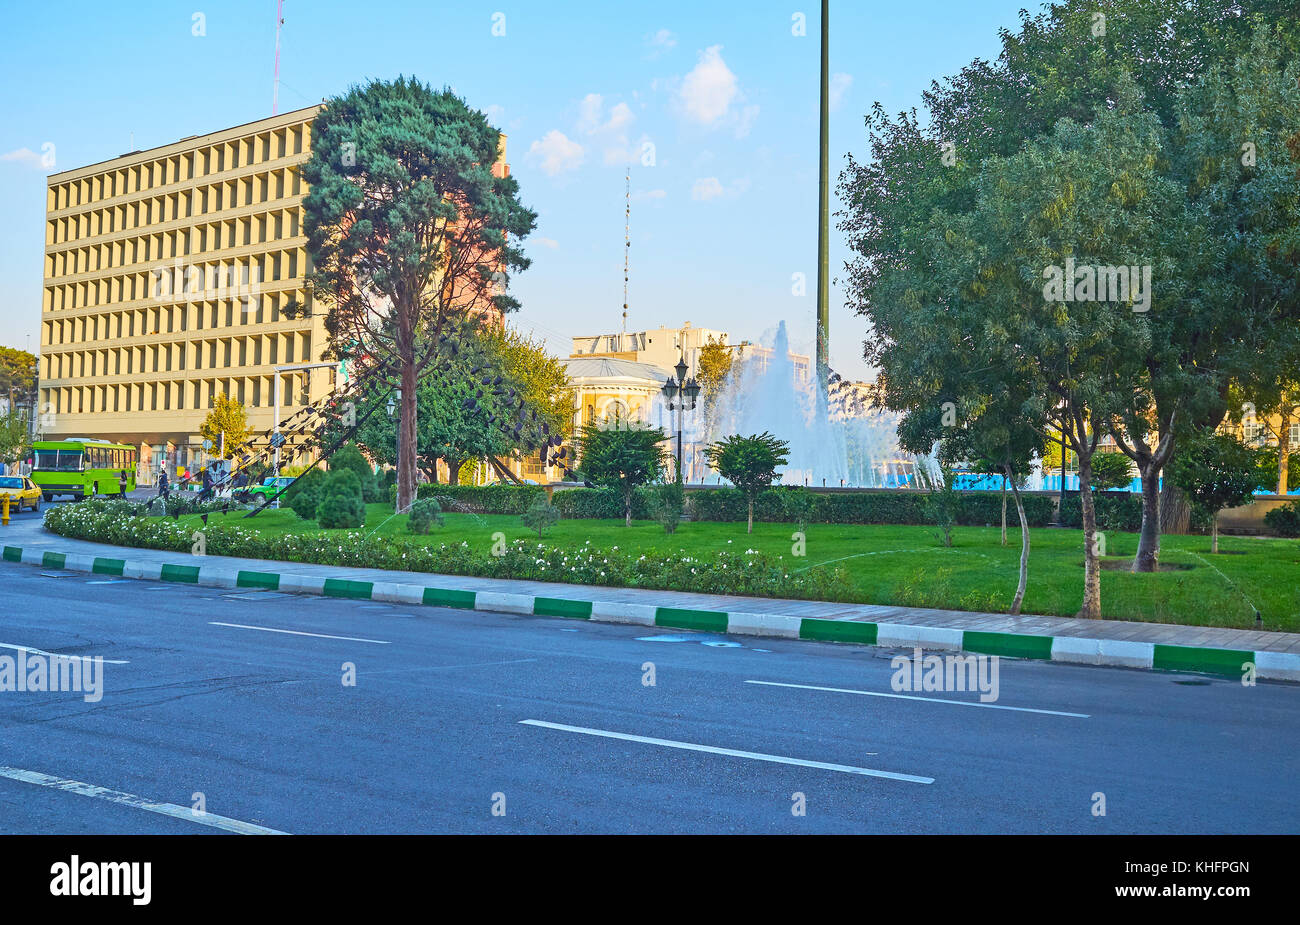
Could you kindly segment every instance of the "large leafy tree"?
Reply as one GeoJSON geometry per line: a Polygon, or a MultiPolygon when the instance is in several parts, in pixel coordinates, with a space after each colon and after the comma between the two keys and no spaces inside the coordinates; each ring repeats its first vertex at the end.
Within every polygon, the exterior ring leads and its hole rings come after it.
{"type": "Polygon", "coordinates": [[[668,463],[668,455],[663,446],[666,436],[660,428],[618,427],[606,429],[590,423],[583,428],[579,468],[584,478],[598,485],[617,488],[623,495],[626,526],[631,526],[632,497],[635,488],[661,478],[668,463]]]}
{"type": "Polygon", "coordinates": [[[421,378],[435,366],[447,367],[464,321],[469,317],[506,313],[519,305],[505,290],[508,272],[525,270],[529,263],[517,243],[535,227],[536,215],[519,201],[517,181],[496,168],[500,140],[498,131],[450,90],[436,91],[412,78],[375,81],[328,101],[313,123],[312,158],[301,170],[311,189],[305,201],[306,229],[316,291],[331,302],[326,322],[333,355],[349,360],[359,376],[382,377],[402,390],[398,505],[404,508],[414,499],[418,425],[418,388],[421,378]]]}
{"type": "Polygon", "coordinates": [[[19,461],[27,456],[31,446],[30,433],[30,419],[27,410],[12,406],[0,412],[0,464],[9,464],[19,461]]]}
{"type": "MultiPolygon", "coordinates": [[[[456,354],[429,371],[421,380],[417,394],[418,420],[418,457],[421,467],[436,480],[438,459],[446,461],[453,484],[457,481],[460,466],[469,459],[536,452],[540,443],[550,447],[570,434],[572,401],[565,368],[538,341],[507,327],[484,324],[460,337],[456,354]]],[[[390,464],[396,461],[397,424],[386,413],[387,394],[378,392],[356,404],[353,414],[360,423],[357,438],[379,462],[390,464]]],[[[322,443],[328,445],[336,440],[347,417],[340,406],[333,409],[333,422],[322,443]]]]}
{"type": "Polygon", "coordinates": [[[722,392],[731,375],[734,363],[734,348],[726,345],[725,337],[718,340],[711,335],[699,351],[697,377],[701,390],[700,394],[706,426],[706,432],[712,429],[717,417],[718,403],[722,392]]]}
{"type": "MultiPolygon", "coordinates": [[[[1003,54],[994,62],[977,61],[925,95],[927,119],[912,111],[890,120],[878,105],[868,119],[872,158],[867,164],[851,161],[841,180],[841,192],[850,205],[841,223],[859,257],[850,267],[850,287],[860,312],[872,318],[897,273],[926,271],[925,255],[917,252],[915,231],[937,209],[961,215],[975,208],[981,171],[988,158],[1015,153],[1065,117],[1084,127],[1123,100],[1140,99],[1155,127],[1144,170],[1153,181],[1134,191],[1117,168],[1113,178],[1120,194],[1144,196],[1148,214],[1159,217],[1142,249],[1153,261],[1165,310],[1152,309],[1140,381],[1126,375],[1118,385],[1128,400],[1109,403],[1090,428],[1110,431],[1143,474],[1144,524],[1135,570],[1154,569],[1159,541],[1158,476],[1173,454],[1177,425],[1203,426],[1223,415],[1222,396],[1233,373],[1259,365],[1259,347],[1285,336],[1287,310],[1277,311],[1265,327],[1266,313],[1241,309],[1256,294],[1235,283],[1251,260],[1290,263],[1292,248],[1260,236],[1251,241],[1210,220],[1215,210],[1243,221],[1243,207],[1256,207],[1251,225],[1266,217],[1294,222],[1296,210],[1279,210],[1277,197],[1232,195],[1241,174],[1205,169],[1240,156],[1243,139],[1255,138],[1262,112],[1276,125],[1288,125],[1289,109],[1250,107],[1208,106],[1206,96],[1274,99],[1286,80],[1253,88],[1226,76],[1252,49],[1252,30],[1261,22],[1272,26],[1274,63],[1261,72],[1266,77],[1295,56],[1300,30],[1277,0],[1066,0],[1033,17],[1024,12],[1020,31],[1003,33],[1003,54]],[[1208,72],[1219,85],[1196,98],[1192,81],[1208,72]],[[1215,196],[1204,195],[1206,178],[1225,177],[1215,196]],[[1186,118],[1200,106],[1210,115],[1199,123],[1186,118]]],[[[1131,234],[1100,241],[1098,229],[1084,228],[1079,251],[1120,252],[1131,234]]],[[[1270,305],[1271,292],[1256,303],[1270,305]]]]}
{"type": "Polygon", "coordinates": [[[6,400],[10,409],[19,406],[34,407],[37,375],[37,358],[29,352],[0,345],[0,393],[6,400]]]}
{"type": "Polygon", "coordinates": [[[707,447],[705,453],[710,466],[744,493],[747,501],[747,533],[752,533],[754,505],[759,492],[771,486],[777,477],[777,470],[788,463],[789,444],[766,431],[760,434],[746,436],[732,435],[707,447]]]}
{"type": "Polygon", "coordinates": [[[870,313],[876,331],[867,353],[884,370],[884,403],[898,411],[933,408],[933,398],[917,392],[913,383],[935,378],[938,368],[957,359],[963,350],[970,356],[962,365],[973,374],[1000,376],[1022,399],[1010,409],[1042,433],[1055,428],[1078,459],[1085,547],[1084,617],[1100,617],[1100,576],[1090,465],[1101,434],[1095,423],[1112,413],[1124,385],[1131,391],[1141,379],[1149,334],[1148,318],[1129,304],[1088,300],[1066,301],[1043,284],[1048,270],[1068,264],[1135,265],[1161,263],[1150,248],[1163,199],[1151,152],[1159,150],[1160,127],[1150,115],[1136,111],[1132,92],[1123,108],[1099,114],[1091,127],[1063,119],[1050,136],[1031,142],[1013,156],[986,158],[975,181],[972,205],[951,211],[938,209],[908,230],[907,259],[874,283],[870,313]]]}
{"type": "Polygon", "coordinates": [[[1134,571],[1154,571],[1159,554],[1160,474],[1174,456],[1178,435],[1212,428],[1222,419],[1228,395],[1236,388],[1263,397],[1263,404],[1281,408],[1289,362],[1300,347],[1300,297],[1296,269],[1300,262],[1300,60],[1284,66],[1285,44],[1261,27],[1237,58],[1212,65],[1209,72],[1174,96],[1178,126],[1168,135],[1163,161],[1184,201],[1169,207],[1192,220],[1184,229],[1171,222],[1157,229],[1174,275],[1160,281],[1163,309],[1151,313],[1152,330],[1143,386],[1107,425],[1121,450],[1136,462],[1143,484],[1143,525],[1134,571]]]}
{"type": "Polygon", "coordinates": [[[219,392],[214,399],[213,407],[200,425],[200,436],[212,441],[214,454],[221,452],[224,437],[224,452],[226,458],[239,454],[250,444],[251,433],[245,409],[240,400],[219,392]]]}

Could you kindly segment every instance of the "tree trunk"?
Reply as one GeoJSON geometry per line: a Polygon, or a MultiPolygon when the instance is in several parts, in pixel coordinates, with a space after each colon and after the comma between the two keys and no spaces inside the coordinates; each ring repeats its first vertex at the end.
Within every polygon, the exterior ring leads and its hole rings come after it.
{"type": "Polygon", "coordinates": [[[1212,521],[1212,542],[1211,551],[1214,555],[1218,553],[1218,541],[1219,533],[1217,520],[1218,512],[1215,512],[1212,521]]]}
{"type": "Polygon", "coordinates": [[[1291,417],[1288,409],[1283,409],[1281,416],[1281,424],[1278,434],[1278,481],[1277,494],[1284,495],[1288,494],[1290,439],[1290,433],[1291,417]]]}
{"type": "Polygon", "coordinates": [[[632,508],[633,486],[629,484],[624,488],[625,511],[625,527],[631,527],[631,516],[632,508]]]}
{"type": "Polygon", "coordinates": [[[1131,570],[1135,573],[1152,573],[1157,571],[1160,543],[1160,470],[1156,468],[1152,462],[1140,469],[1142,485],[1142,513],[1141,528],[1138,548],[1131,570]]]}
{"type": "MultiPolygon", "coordinates": [[[[1030,549],[1030,532],[1021,497],[1013,478],[1011,486],[1021,527],[1022,541],[1018,585],[1009,613],[1014,616],[1019,614],[1027,586],[1027,574],[1030,549]]],[[[1005,480],[1003,501],[1004,509],[1003,532],[1005,546],[1005,480]]]]}
{"type": "Polygon", "coordinates": [[[397,511],[407,511],[416,499],[416,471],[418,455],[417,436],[417,383],[415,366],[412,358],[404,358],[401,364],[402,392],[399,427],[400,447],[398,467],[397,511]]]}
{"type": "Polygon", "coordinates": [[[1161,492],[1160,512],[1162,533],[1186,534],[1190,527],[1190,506],[1184,493],[1170,482],[1167,482],[1161,492]]]}
{"type": "Polygon", "coordinates": [[[748,534],[752,534],[754,503],[754,499],[751,497],[748,502],[748,509],[747,532],[748,534]]]}
{"type": "Polygon", "coordinates": [[[1007,546],[1007,477],[1004,476],[1001,491],[1001,546],[1007,546]]]}
{"type": "Polygon", "coordinates": [[[1091,487],[1091,454],[1078,453],[1079,469],[1079,485],[1085,548],[1084,579],[1084,595],[1079,617],[1087,619],[1101,619],[1100,573],[1100,564],[1096,540],[1096,512],[1091,487]]]}
{"type": "Polygon", "coordinates": [[[448,456],[444,458],[448,467],[448,476],[447,485],[459,485],[459,471],[463,462],[461,458],[456,458],[448,456]]]}

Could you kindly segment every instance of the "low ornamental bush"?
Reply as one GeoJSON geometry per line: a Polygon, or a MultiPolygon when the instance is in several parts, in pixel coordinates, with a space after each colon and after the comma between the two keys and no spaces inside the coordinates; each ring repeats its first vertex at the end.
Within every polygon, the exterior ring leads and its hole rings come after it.
{"type": "Polygon", "coordinates": [[[1264,517],[1264,524],[1276,532],[1279,536],[1291,538],[1300,537],[1300,498],[1281,507],[1268,511],[1264,517]]]}
{"type": "Polygon", "coordinates": [[[539,494],[530,507],[520,517],[522,524],[538,534],[539,539],[543,538],[548,530],[560,520],[560,514],[544,495],[539,494]]]}
{"type": "MultiPolygon", "coordinates": [[[[263,535],[250,521],[212,522],[203,528],[207,554],[356,567],[363,567],[445,574],[671,590],[683,588],[708,593],[843,601],[849,580],[841,568],[795,570],[796,560],[750,550],[693,556],[651,553],[637,555],[614,548],[603,550],[587,544],[577,549],[557,548],[529,540],[515,540],[499,555],[493,554],[491,542],[430,544],[391,535],[368,534],[358,531],[263,535]]],[[[92,501],[50,509],[44,524],[61,536],[136,547],[190,552],[196,525],[157,517],[140,517],[108,506],[125,502],[92,501]]]]}
{"type": "Polygon", "coordinates": [[[647,486],[646,501],[651,515],[663,528],[666,534],[674,534],[682,519],[685,509],[685,492],[681,483],[674,481],[669,481],[647,486]]]}
{"type": "Polygon", "coordinates": [[[323,484],[315,512],[315,519],[322,528],[333,529],[352,529],[364,525],[366,512],[361,480],[353,469],[339,469],[331,472],[323,484]]]}
{"type": "Polygon", "coordinates": [[[432,498],[424,498],[415,500],[412,506],[407,525],[409,532],[413,534],[424,535],[430,533],[434,526],[443,527],[444,521],[441,508],[436,500],[432,498]]]}

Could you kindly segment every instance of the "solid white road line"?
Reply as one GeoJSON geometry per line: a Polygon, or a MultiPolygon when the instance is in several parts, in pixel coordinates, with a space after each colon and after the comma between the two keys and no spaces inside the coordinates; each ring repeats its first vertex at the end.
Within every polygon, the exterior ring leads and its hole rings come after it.
{"type": "Polygon", "coordinates": [[[378,644],[391,644],[390,640],[386,641],[353,637],[314,633],[248,625],[209,621],[210,625],[255,630],[276,633],[340,640],[363,642],[378,644]]]}
{"type": "Polygon", "coordinates": [[[519,721],[521,724],[601,737],[681,749],[805,767],[822,769],[907,782],[930,784],[934,782],[933,778],[910,775],[860,767],[813,761],[789,757],[731,749],[678,741],[662,739],[529,719],[519,721]]]}
{"type": "Polygon", "coordinates": [[[288,833],[210,813],[197,814],[190,808],[168,803],[157,803],[129,793],[104,788],[73,780],[56,777],[39,772],[0,766],[0,777],[77,794],[164,815],[237,834],[254,835],[283,835],[288,833]]]}
{"type": "Polygon", "coordinates": [[[1090,718],[1089,714],[1002,705],[999,704],[926,697],[881,692],[776,682],[747,679],[745,683],[761,685],[829,692],[833,692],[935,703],[940,703],[973,707],[979,707],[1051,715],[1081,718],[1090,718]]]}
{"type": "MultiPolygon", "coordinates": [[[[87,656],[67,655],[50,652],[30,646],[9,644],[0,643],[0,649],[25,650],[26,652],[51,658],[60,658],[67,659],[94,658],[97,656],[87,656]]],[[[103,658],[103,663],[120,665],[129,664],[129,660],[120,660],[103,658]]]]}

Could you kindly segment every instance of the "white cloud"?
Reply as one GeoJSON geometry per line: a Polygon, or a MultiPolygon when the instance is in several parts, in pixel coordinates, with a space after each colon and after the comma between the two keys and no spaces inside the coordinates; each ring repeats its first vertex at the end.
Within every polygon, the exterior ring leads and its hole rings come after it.
{"type": "Polygon", "coordinates": [[[41,155],[24,147],[0,155],[0,161],[6,161],[15,162],[32,168],[39,169],[45,166],[41,155]]]}
{"type": "Polygon", "coordinates": [[[691,195],[692,200],[701,201],[709,201],[725,197],[732,198],[742,195],[750,188],[751,182],[747,177],[738,178],[724,187],[717,177],[698,178],[692,186],[691,195]]]}
{"type": "Polygon", "coordinates": [[[829,109],[838,110],[845,96],[853,84],[853,76],[846,73],[837,73],[831,76],[829,84],[829,109]]]}
{"type": "Polygon", "coordinates": [[[734,130],[736,138],[743,138],[747,136],[759,112],[759,105],[745,105],[737,118],[734,130]]]}
{"type": "Polygon", "coordinates": [[[725,191],[717,177],[707,177],[696,180],[691,191],[691,200],[706,201],[723,196],[725,191]]]}
{"type": "Polygon", "coordinates": [[[603,98],[600,94],[588,93],[579,104],[579,116],[577,125],[579,130],[587,134],[594,133],[599,126],[603,105],[603,98]]]}
{"type": "Polygon", "coordinates": [[[728,114],[731,106],[740,96],[739,81],[721,56],[722,45],[714,45],[700,52],[696,66],[685,75],[678,90],[677,99],[682,110],[690,120],[706,126],[717,126],[728,114]]]}
{"type": "Polygon", "coordinates": [[[483,108],[481,111],[492,125],[499,126],[504,120],[505,110],[503,106],[496,104],[492,104],[483,108]]]}
{"type": "Polygon", "coordinates": [[[539,140],[535,140],[531,145],[527,154],[527,159],[539,163],[541,169],[550,176],[555,176],[565,171],[575,169],[581,164],[584,158],[584,150],[581,144],[571,140],[557,129],[552,129],[539,140]]]}
{"type": "Polygon", "coordinates": [[[635,117],[630,108],[625,102],[619,102],[610,111],[609,120],[602,126],[601,131],[618,131],[625,128],[633,122],[635,117]]]}
{"type": "Polygon", "coordinates": [[[554,250],[559,248],[559,243],[554,239],[546,237],[541,237],[536,239],[535,238],[535,243],[543,247],[554,250]]]}
{"type": "Polygon", "coordinates": [[[589,93],[579,103],[577,130],[593,139],[593,144],[601,144],[603,152],[602,160],[605,165],[629,163],[640,158],[644,143],[650,139],[644,133],[634,145],[629,142],[627,130],[635,121],[636,117],[630,106],[625,102],[618,102],[606,110],[603,97],[599,94],[589,93]]]}
{"type": "Polygon", "coordinates": [[[637,141],[630,143],[625,135],[620,135],[605,147],[603,153],[603,163],[607,166],[623,164],[640,164],[645,151],[654,149],[645,147],[653,144],[649,136],[643,133],[637,141]]]}
{"type": "Polygon", "coordinates": [[[637,202],[659,200],[666,198],[667,194],[665,190],[661,189],[651,189],[653,190],[637,191],[633,192],[631,196],[632,200],[637,202]]]}
{"type": "Polygon", "coordinates": [[[649,49],[648,57],[652,59],[666,53],[676,46],[677,42],[675,35],[669,30],[665,28],[645,36],[644,43],[649,49]]]}
{"type": "Polygon", "coordinates": [[[588,135],[617,133],[625,129],[635,120],[635,116],[629,106],[624,102],[620,102],[611,107],[606,118],[603,98],[600,94],[588,93],[579,104],[579,116],[577,126],[580,131],[588,135]]]}

